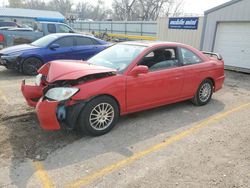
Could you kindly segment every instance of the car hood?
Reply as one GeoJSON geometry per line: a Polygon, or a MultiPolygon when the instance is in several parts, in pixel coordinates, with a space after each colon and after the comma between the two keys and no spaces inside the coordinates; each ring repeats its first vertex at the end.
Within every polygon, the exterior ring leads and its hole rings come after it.
{"type": "Polygon", "coordinates": [[[29,44],[21,44],[23,45],[18,45],[6,48],[0,51],[0,53],[6,55],[10,54],[17,53],[29,50],[31,50],[39,48],[40,47],[33,46],[29,44]]]}
{"type": "Polygon", "coordinates": [[[116,70],[114,69],[109,68],[101,66],[98,66],[90,64],[85,61],[67,60],[56,60],[58,61],[53,61],[48,63],[41,68],[38,72],[44,75],[46,75],[46,81],[50,83],[61,80],[75,80],[85,76],[90,75],[101,73],[116,72],[116,70]]]}

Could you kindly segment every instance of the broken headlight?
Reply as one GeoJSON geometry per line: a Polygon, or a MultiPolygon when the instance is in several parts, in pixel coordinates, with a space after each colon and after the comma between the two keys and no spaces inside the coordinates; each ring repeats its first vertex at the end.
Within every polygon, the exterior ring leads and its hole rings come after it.
{"type": "Polygon", "coordinates": [[[38,74],[36,77],[35,82],[36,86],[40,86],[42,77],[43,75],[42,74],[38,74]]]}
{"type": "Polygon", "coordinates": [[[67,100],[68,99],[77,93],[80,90],[77,88],[61,87],[57,87],[55,88],[50,89],[46,92],[45,97],[47,97],[49,99],[59,101],[67,100]]]}

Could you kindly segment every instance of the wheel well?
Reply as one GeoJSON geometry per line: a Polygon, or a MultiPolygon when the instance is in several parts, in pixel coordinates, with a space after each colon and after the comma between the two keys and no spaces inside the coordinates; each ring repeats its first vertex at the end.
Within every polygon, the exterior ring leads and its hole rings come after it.
{"type": "Polygon", "coordinates": [[[22,62],[23,62],[28,59],[30,58],[34,58],[38,59],[42,62],[44,62],[40,57],[34,56],[31,56],[24,58],[22,62]]]}
{"type": "Polygon", "coordinates": [[[119,111],[119,115],[121,111],[120,106],[120,104],[118,100],[113,96],[108,94],[100,94],[102,95],[97,95],[93,97],[90,98],[89,101],[101,96],[106,96],[112,98],[117,104],[119,111]]]}
{"type": "Polygon", "coordinates": [[[214,88],[215,86],[215,82],[213,78],[209,77],[205,79],[206,81],[206,79],[211,81],[213,85],[214,88]]]}

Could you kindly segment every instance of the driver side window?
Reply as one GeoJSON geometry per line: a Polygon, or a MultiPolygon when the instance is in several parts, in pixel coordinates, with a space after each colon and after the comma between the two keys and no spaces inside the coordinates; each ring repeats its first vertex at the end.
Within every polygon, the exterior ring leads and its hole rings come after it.
{"type": "Polygon", "coordinates": [[[73,45],[73,37],[64,37],[59,39],[55,42],[53,43],[59,44],[61,48],[66,47],[72,47],[73,45]]]}
{"type": "Polygon", "coordinates": [[[145,56],[140,64],[140,65],[144,65],[148,66],[149,70],[151,72],[160,70],[174,68],[179,66],[179,60],[177,54],[177,49],[175,48],[160,48],[162,49],[157,49],[149,53],[145,56]]]}

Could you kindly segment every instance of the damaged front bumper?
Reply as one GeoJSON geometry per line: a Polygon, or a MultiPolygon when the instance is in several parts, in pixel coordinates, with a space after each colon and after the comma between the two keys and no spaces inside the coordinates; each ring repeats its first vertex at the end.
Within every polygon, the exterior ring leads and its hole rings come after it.
{"type": "Polygon", "coordinates": [[[45,130],[56,130],[60,129],[60,127],[59,123],[57,119],[56,113],[58,104],[60,102],[54,101],[41,100],[37,103],[36,108],[36,110],[39,122],[40,122],[40,126],[45,130]]]}
{"type": "MultiPolygon", "coordinates": [[[[84,102],[77,102],[73,104],[70,105],[64,102],[54,101],[50,101],[46,99],[41,99],[38,103],[36,107],[36,110],[40,125],[44,130],[58,130],[62,128],[73,130],[76,126],[79,115],[85,104],[84,102]]],[[[72,103],[72,100],[68,102],[72,103]]]]}
{"type": "Polygon", "coordinates": [[[29,106],[34,107],[36,107],[38,100],[42,97],[43,93],[43,88],[40,86],[27,85],[25,84],[25,80],[23,80],[21,86],[21,90],[24,97],[29,106]]]}
{"type": "Polygon", "coordinates": [[[71,100],[63,101],[55,101],[49,100],[43,97],[43,88],[40,86],[34,86],[26,85],[24,80],[22,83],[21,89],[23,94],[29,106],[37,108],[36,109],[36,111],[40,125],[44,130],[58,130],[64,127],[68,129],[74,129],[76,126],[78,117],[86,102],[82,101],[75,101],[71,100]]]}

